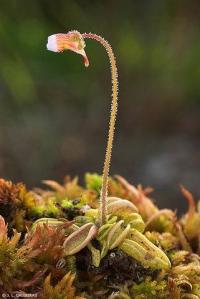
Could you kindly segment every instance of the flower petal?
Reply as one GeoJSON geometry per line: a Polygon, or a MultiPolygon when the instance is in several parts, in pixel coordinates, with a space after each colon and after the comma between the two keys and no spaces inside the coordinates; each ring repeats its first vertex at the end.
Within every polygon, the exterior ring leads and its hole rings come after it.
{"type": "Polygon", "coordinates": [[[55,52],[59,52],[58,49],[56,36],[55,34],[48,37],[47,47],[47,50],[55,52]]]}
{"type": "Polygon", "coordinates": [[[89,65],[89,61],[86,54],[84,49],[85,47],[85,43],[83,38],[81,34],[77,31],[71,31],[66,34],[64,34],[60,33],[49,36],[48,39],[47,45],[47,49],[54,52],[62,52],[65,50],[70,50],[74,52],[83,56],[85,66],[88,67],[89,65]]]}

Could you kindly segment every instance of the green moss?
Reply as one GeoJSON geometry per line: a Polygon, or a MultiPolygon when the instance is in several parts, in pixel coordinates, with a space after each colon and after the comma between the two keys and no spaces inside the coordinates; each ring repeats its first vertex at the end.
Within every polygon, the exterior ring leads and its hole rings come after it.
{"type": "MultiPolygon", "coordinates": [[[[68,180],[63,186],[54,181],[48,181],[49,187],[54,190],[40,190],[28,191],[24,186],[20,185],[20,197],[12,184],[2,180],[0,186],[2,202],[0,206],[3,210],[12,199],[13,214],[6,221],[0,216],[0,296],[2,284],[7,292],[15,291],[28,284],[26,291],[31,293],[35,288],[43,290],[45,278],[51,273],[52,282],[47,283],[46,287],[50,288],[50,293],[55,291],[54,286],[58,285],[69,271],[75,275],[74,285],[76,290],[72,287],[73,293],[85,299],[93,299],[96,293],[101,295],[101,299],[115,299],[119,298],[142,299],[158,299],[178,298],[174,296],[200,296],[199,284],[200,280],[200,261],[198,243],[198,237],[188,241],[184,234],[184,228],[188,223],[188,212],[181,218],[175,219],[182,230],[177,231],[174,222],[174,212],[167,210],[161,216],[159,208],[152,211],[148,219],[142,218],[140,210],[141,202],[135,200],[135,206],[132,202],[133,195],[128,186],[129,196],[122,196],[127,193],[126,187],[121,185],[116,179],[110,178],[110,193],[113,197],[108,197],[108,213],[105,225],[98,224],[98,198],[97,191],[100,187],[101,177],[96,174],[87,174],[87,188],[81,187],[78,183],[78,179],[68,180]],[[69,248],[76,249],[73,254],[67,254],[69,248]],[[22,231],[21,236],[18,232],[13,233],[13,228],[22,231]],[[187,242],[189,250],[184,247],[187,242]],[[123,251],[118,255],[120,247],[123,251]],[[170,262],[166,264],[168,257],[170,262]]],[[[192,222],[194,236],[198,236],[199,227],[192,222]]],[[[189,211],[195,213],[196,218],[200,217],[198,209],[194,201],[194,209],[189,211]]],[[[149,204],[150,199],[145,197],[144,205],[149,204]]],[[[50,295],[46,295],[45,299],[50,295]]]]}
{"type": "Polygon", "coordinates": [[[46,208],[45,210],[45,205],[39,205],[41,206],[36,206],[32,207],[31,212],[31,214],[33,214],[37,216],[42,217],[44,215],[46,208]]]}
{"type": "Polygon", "coordinates": [[[61,205],[62,208],[73,208],[73,206],[72,202],[67,199],[63,199],[65,200],[62,200],[61,205]]]}
{"type": "Polygon", "coordinates": [[[89,189],[96,191],[99,195],[101,189],[102,183],[102,176],[99,175],[95,173],[91,174],[92,173],[87,173],[85,174],[85,178],[86,188],[89,189]]]}
{"type": "Polygon", "coordinates": [[[140,295],[144,295],[148,297],[149,298],[155,298],[156,295],[165,291],[167,286],[165,281],[159,281],[161,282],[154,281],[150,281],[148,278],[146,281],[139,284],[136,284],[131,287],[131,293],[133,296],[140,295]]]}

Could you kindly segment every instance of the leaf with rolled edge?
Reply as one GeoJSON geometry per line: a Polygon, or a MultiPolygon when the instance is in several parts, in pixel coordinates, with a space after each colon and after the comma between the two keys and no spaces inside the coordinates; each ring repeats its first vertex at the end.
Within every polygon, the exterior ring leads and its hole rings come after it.
{"type": "Polygon", "coordinates": [[[116,217],[115,216],[108,220],[109,221],[111,222],[105,224],[101,227],[100,228],[98,232],[97,239],[101,244],[102,245],[101,250],[101,258],[102,258],[107,254],[108,250],[111,250],[119,246],[129,234],[131,228],[130,224],[126,225],[124,220],[117,221],[116,217]]]}
{"type": "Polygon", "coordinates": [[[64,221],[56,219],[57,218],[40,218],[34,222],[31,227],[31,231],[34,231],[37,226],[37,225],[41,225],[46,224],[51,226],[55,226],[55,227],[64,223],[64,221]]]}
{"type": "Polygon", "coordinates": [[[126,239],[121,243],[119,247],[126,253],[134,258],[140,262],[143,266],[152,268],[153,269],[163,269],[168,270],[171,266],[171,264],[168,258],[164,252],[152,243],[142,234],[136,230],[135,229],[131,229],[131,231],[127,239],[126,239]]]}
{"type": "Polygon", "coordinates": [[[67,233],[71,233],[79,228],[78,227],[78,226],[73,223],[73,221],[68,221],[67,219],[45,218],[41,218],[37,220],[32,224],[30,231],[27,233],[32,233],[36,230],[37,226],[43,226],[44,224],[55,228],[59,227],[60,229],[63,228],[67,233]]]}
{"type": "Polygon", "coordinates": [[[122,243],[129,233],[131,228],[132,227],[128,224],[123,230],[121,227],[122,224],[123,226],[123,220],[122,220],[117,223],[116,224],[110,231],[107,238],[107,244],[110,250],[111,250],[117,247],[122,243]]]}
{"type": "Polygon", "coordinates": [[[119,246],[121,250],[125,252],[127,254],[135,259],[139,262],[145,267],[148,267],[152,269],[169,269],[169,267],[167,263],[160,262],[160,258],[156,257],[157,256],[152,256],[149,252],[136,242],[132,240],[126,239],[125,239],[123,243],[119,246]]]}
{"type": "Polygon", "coordinates": [[[64,247],[64,251],[65,255],[71,255],[75,254],[81,250],[88,245],[91,240],[96,236],[98,230],[97,229],[96,225],[95,225],[92,223],[88,223],[84,225],[67,237],[63,245],[64,247]]]}
{"type": "Polygon", "coordinates": [[[101,255],[100,250],[97,249],[93,246],[92,245],[90,242],[87,246],[91,253],[92,257],[92,265],[96,266],[94,267],[99,267],[101,259],[101,255]]]}
{"type": "Polygon", "coordinates": [[[106,224],[105,224],[101,227],[100,228],[98,232],[97,238],[100,242],[101,241],[105,238],[106,238],[106,237],[108,233],[112,228],[115,224],[112,224],[108,223],[106,224]]]}
{"type": "Polygon", "coordinates": [[[138,210],[134,204],[127,200],[115,197],[107,197],[107,213],[122,217],[126,217],[131,213],[137,213],[138,211],[138,210]]]}
{"type": "Polygon", "coordinates": [[[141,232],[143,232],[145,228],[145,224],[137,209],[135,205],[129,201],[127,200],[115,197],[109,197],[107,198],[108,202],[107,209],[108,214],[116,215],[117,216],[125,221],[125,224],[130,224],[131,226],[132,227],[140,231],[141,232]]]}
{"type": "Polygon", "coordinates": [[[144,232],[145,228],[145,224],[140,214],[136,213],[132,213],[126,217],[125,220],[125,224],[130,224],[131,228],[135,228],[136,229],[142,233],[144,232]]]}
{"type": "Polygon", "coordinates": [[[105,257],[108,252],[109,249],[107,245],[107,241],[105,239],[102,243],[101,255],[101,259],[105,257]]]}
{"type": "Polygon", "coordinates": [[[121,226],[123,225],[124,221],[125,220],[121,220],[115,224],[110,230],[107,237],[107,244],[109,248],[111,247],[112,243],[116,240],[117,236],[119,236],[122,232],[123,231],[121,226]]]}
{"type": "Polygon", "coordinates": [[[97,238],[99,241],[103,240],[106,236],[110,230],[115,224],[117,221],[117,216],[113,216],[109,218],[106,223],[99,228],[97,238]]]}

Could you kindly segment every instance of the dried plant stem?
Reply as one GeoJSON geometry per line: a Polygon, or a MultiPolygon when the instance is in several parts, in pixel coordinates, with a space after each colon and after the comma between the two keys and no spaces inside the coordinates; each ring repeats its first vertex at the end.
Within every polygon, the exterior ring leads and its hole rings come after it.
{"type": "Polygon", "coordinates": [[[104,165],[103,169],[102,186],[100,200],[100,208],[99,213],[100,223],[101,225],[105,223],[107,210],[106,206],[106,202],[108,183],[108,178],[109,174],[111,157],[112,153],[113,142],[115,127],[118,103],[118,76],[116,62],[114,54],[112,48],[108,42],[105,39],[98,35],[90,33],[86,33],[82,34],[83,38],[88,38],[93,39],[99,42],[103,45],[107,52],[109,58],[111,70],[112,82],[112,97],[111,110],[109,126],[108,138],[106,151],[104,165]]]}

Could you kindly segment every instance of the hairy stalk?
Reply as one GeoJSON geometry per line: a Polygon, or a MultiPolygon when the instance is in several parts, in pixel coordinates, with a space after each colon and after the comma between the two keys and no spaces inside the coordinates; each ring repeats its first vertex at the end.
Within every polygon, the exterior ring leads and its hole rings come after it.
{"type": "Polygon", "coordinates": [[[88,38],[93,39],[99,42],[103,45],[107,52],[109,58],[111,70],[112,82],[112,95],[111,112],[110,117],[108,137],[105,157],[102,180],[102,186],[100,200],[100,204],[99,217],[100,223],[101,225],[105,223],[107,210],[106,203],[107,192],[108,184],[108,178],[109,174],[112,151],[114,135],[116,119],[118,103],[118,76],[116,62],[114,54],[112,48],[108,42],[105,39],[98,35],[90,33],[85,33],[81,35],[84,38],[88,38]]]}

